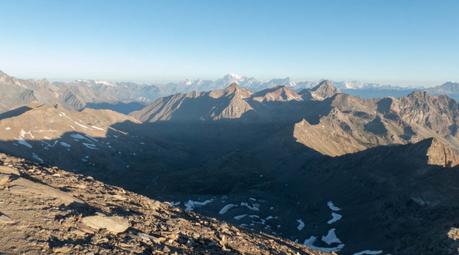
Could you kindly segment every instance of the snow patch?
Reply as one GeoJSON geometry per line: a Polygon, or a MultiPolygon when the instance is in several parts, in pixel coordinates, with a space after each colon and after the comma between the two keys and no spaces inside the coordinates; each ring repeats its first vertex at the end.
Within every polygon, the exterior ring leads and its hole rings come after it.
{"type": "Polygon", "coordinates": [[[87,143],[81,143],[87,148],[93,150],[98,150],[97,146],[95,144],[87,143]]]}
{"type": "Polygon", "coordinates": [[[245,207],[249,209],[250,210],[255,211],[259,211],[259,204],[257,204],[249,205],[249,204],[245,202],[241,202],[241,204],[240,205],[245,207]]]}
{"type": "Polygon", "coordinates": [[[343,215],[333,212],[331,213],[332,219],[331,219],[326,223],[331,224],[332,224],[340,220],[341,220],[342,216],[343,215]]]}
{"type": "Polygon", "coordinates": [[[91,126],[92,128],[97,130],[104,131],[104,129],[96,126],[91,126]]]}
{"type": "Polygon", "coordinates": [[[340,211],[341,209],[335,205],[332,201],[328,201],[327,203],[327,207],[328,206],[330,210],[335,211],[340,211]]]}
{"type": "Polygon", "coordinates": [[[44,163],[44,160],[37,155],[36,153],[32,153],[32,155],[33,159],[34,159],[40,163],[44,163]]]}
{"type": "Polygon", "coordinates": [[[295,220],[298,222],[298,226],[297,227],[298,231],[300,231],[304,228],[305,224],[304,224],[303,220],[299,219],[295,220]]]}
{"type": "Polygon", "coordinates": [[[83,136],[79,134],[71,134],[70,136],[75,139],[81,140],[85,140],[87,139],[83,136]]]}
{"type": "Polygon", "coordinates": [[[22,138],[19,138],[18,141],[18,143],[22,145],[31,149],[32,148],[33,148],[31,144],[26,141],[22,138]]]}
{"type": "Polygon", "coordinates": [[[31,131],[26,132],[25,130],[21,129],[20,132],[20,137],[23,138],[24,138],[28,135],[31,137],[29,138],[34,138],[34,137],[31,131]]]}
{"type": "Polygon", "coordinates": [[[235,220],[240,220],[248,215],[246,214],[242,214],[244,215],[239,215],[234,217],[235,220]]]}
{"type": "Polygon", "coordinates": [[[329,230],[326,236],[322,236],[321,240],[329,245],[336,243],[340,244],[341,243],[342,243],[340,239],[336,236],[335,230],[337,229],[333,228],[329,230]]]}
{"type": "Polygon", "coordinates": [[[83,128],[88,129],[90,129],[88,127],[76,121],[74,121],[75,124],[83,128]]]}
{"type": "Polygon", "coordinates": [[[194,210],[195,208],[204,206],[214,201],[212,200],[214,199],[208,199],[210,200],[201,201],[203,202],[198,201],[188,200],[185,204],[185,211],[188,212],[194,210]]]}
{"type": "Polygon", "coordinates": [[[71,145],[65,142],[59,142],[60,145],[64,147],[69,148],[71,147],[71,145]]]}
{"type": "Polygon", "coordinates": [[[85,140],[91,142],[97,142],[97,140],[93,138],[86,136],[84,136],[80,134],[72,134],[69,136],[77,140],[85,140]]]}
{"type": "Polygon", "coordinates": [[[219,212],[220,215],[222,215],[226,213],[233,208],[238,207],[238,205],[230,203],[230,204],[225,205],[219,212]]]}
{"type": "Polygon", "coordinates": [[[355,255],[375,255],[383,253],[383,251],[382,250],[374,251],[370,250],[367,250],[359,252],[352,254],[355,255]]]}
{"type": "Polygon", "coordinates": [[[305,240],[303,244],[308,247],[315,250],[319,250],[318,251],[330,253],[331,252],[337,252],[344,248],[344,244],[341,244],[335,247],[323,247],[315,246],[314,244],[317,239],[315,236],[311,236],[311,237],[305,240]]]}

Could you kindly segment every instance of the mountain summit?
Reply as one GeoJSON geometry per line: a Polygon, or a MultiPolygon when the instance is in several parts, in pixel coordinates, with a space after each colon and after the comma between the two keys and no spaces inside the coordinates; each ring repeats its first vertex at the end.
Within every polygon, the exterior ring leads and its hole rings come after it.
{"type": "Polygon", "coordinates": [[[310,91],[312,97],[317,100],[323,100],[332,96],[339,92],[337,88],[334,86],[332,81],[328,80],[322,80],[317,86],[313,87],[310,91]]]}

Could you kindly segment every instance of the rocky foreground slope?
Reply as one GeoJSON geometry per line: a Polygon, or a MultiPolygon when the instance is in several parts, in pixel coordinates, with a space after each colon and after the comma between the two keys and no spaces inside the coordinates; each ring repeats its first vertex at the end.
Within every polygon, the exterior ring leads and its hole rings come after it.
{"type": "Polygon", "coordinates": [[[54,167],[46,167],[32,164],[22,159],[0,154],[0,234],[0,254],[180,254],[326,254],[310,250],[306,247],[287,240],[260,233],[252,233],[215,220],[192,213],[185,212],[166,203],[159,202],[114,186],[110,186],[95,180],[91,177],[70,173],[54,167]]]}

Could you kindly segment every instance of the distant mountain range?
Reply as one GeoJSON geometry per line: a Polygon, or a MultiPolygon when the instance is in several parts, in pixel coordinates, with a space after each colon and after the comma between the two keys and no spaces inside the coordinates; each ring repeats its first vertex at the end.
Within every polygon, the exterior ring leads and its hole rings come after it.
{"type": "MultiPolygon", "coordinates": [[[[5,111],[34,102],[50,104],[59,104],[68,109],[79,110],[84,108],[109,109],[126,114],[139,109],[160,97],[181,93],[186,93],[194,91],[203,92],[225,88],[232,83],[236,83],[240,86],[254,92],[276,87],[283,86],[297,92],[318,85],[318,81],[308,81],[296,82],[288,78],[261,81],[256,79],[229,73],[220,79],[212,80],[192,80],[163,84],[139,84],[131,82],[114,82],[90,80],[79,80],[71,82],[51,82],[47,80],[30,80],[18,79],[0,71],[0,113],[5,111]]],[[[346,81],[342,82],[335,82],[336,87],[345,93],[365,98],[381,98],[387,96],[401,97],[408,94],[416,89],[410,88],[353,81],[346,81]]],[[[433,94],[446,94],[453,98],[459,98],[459,89],[457,83],[449,82],[442,85],[426,89],[433,94]]]]}
{"type": "MultiPolygon", "coordinates": [[[[415,91],[399,98],[387,97],[380,99],[365,99],[342,93],[335,87],[331,81],[323,81],[315,87],[303,90],[298,93],[286,86],[280,86],[253,93],[233,83],[225,89],[208,92],[194,92],[161,98],[139,111],[130,114],[142,122],[200,122],[224,120],[230,121],[236,119],[245,123],[274,122],[295,122],[293,134],[297,141],[316,151],[329,156],[338,156],[363,150],[382,145],[415,143],[428,138],[433,137],[459,151],[458,129],[459,121],[459,106],[455,101],[445,96],[434,96],[422,91],[415,91]]],[[[448,164],[448,158],[439,163],[444,166],[459,164],[455,155],[448,164]]]]}
{"type": "MultiPolygon", "coordinates": [[[[67,171],[92,176],[97,179],[169,203],[186,211],[194,211],[267,236],[276,236],[289,239],[317,251],[345,254],[457,254],[459,193],[457,186],[459,179],[459,105],[455,100],[439,93],[453,93],[456,85],[450,84],[423,91],[417,89],[399,97],[363,98],[345,93],[349,91],[362,91],[363,88],[336,87],[332,81],[325,80],[313,85],[298,86],[291,83],[254,90],[254,81],[243,86],[243,77],[232,75],[216,83],[192,82],[185,86],[201,86],[202,91],[187,91],[161,97],[162,86],[125,85],[134,90],[125,95],[123,85],[97,81],[82,81],[63,84],[40,81],[20,80],[3,75],[0,84],[5,112],[0,115],[0,151],[46,165],[56,166],[67,171]],[[127,115],[110,110],[90,109],[90,103],[141,102],[141,108],[127,115]],[[148,99],[138,97],[141,90],[152,91],[148,99]],[[208,86],[217,86],[211,90],[204,90],[208,86]]],[[[139,213],[120,207],[111,207],[113,214],[130,215],[139,213]]],[[[385,88],[367,88],[374,91],[385,88]]]]}

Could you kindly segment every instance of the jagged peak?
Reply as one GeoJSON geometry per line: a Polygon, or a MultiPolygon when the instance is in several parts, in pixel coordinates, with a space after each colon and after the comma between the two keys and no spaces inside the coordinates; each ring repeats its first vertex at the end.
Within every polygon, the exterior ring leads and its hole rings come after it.
{"type": "Polygon", "coordinates": [[[273,87],[264,89],[255,93],[257,95],[259,95],[273,92],[280,91],[285,91],[292,92],[296,93],[296,92],[284,85],[278,85],[273,87]]]}
{"type": "Polygon", "coordinates": [[[280,85],[282,86],[278,86],[266,89],[258,92],[253,95],[253,99],[257,101],[289,101],[294,100],[298,101],[302,100],[302,98],[298,93],[284,85],[280,85]]]}
{"type": "Polygon", "coordinates": [[[455,100],[451,98],[446,95],[433,95],[426,91],[422,90],[416,90],[406,96],[401,98],[403,100],[416,101],[414,102],[427,103],[431,102],[436,99],[437,99],[442,102],[455,102],[455,100]]]}
{"type": "Polygon", "coordinates": [[[412,92],[405,97],[412,98],[425,98],[429,96],[430,96],[427,91],[421,90],[416,90],[412,92]]]}
{"type": "Polygon", "coordinates": [[[329,80],[324,80],[310,90],[311,97],[317,100],[323,100],[327,98],[331,97],[337,94],[339,91],[333,84],[333,82],[329,80]]]}

